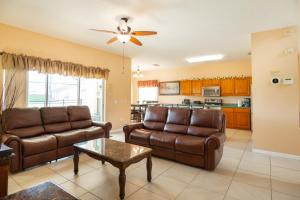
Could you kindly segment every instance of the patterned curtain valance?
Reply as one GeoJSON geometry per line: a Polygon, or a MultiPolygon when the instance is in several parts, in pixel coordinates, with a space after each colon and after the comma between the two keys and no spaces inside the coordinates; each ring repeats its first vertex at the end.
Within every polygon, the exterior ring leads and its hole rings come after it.
{"type": "Polygon", "coordinates": [[[2,52],[2,65],[4,69],[12,69],[31,70],[41,72],[39,73],[59,74],[67,76],[74,76],[88,78],[104,79],[108,80],[109,71],[108,69],[100,68],[101,67],[84,66],[84,65],[67,62],[65,62],[37,57],[30,56],[24,55],[19,55],[2,52]]]}
{"type": "Polygon", "coordinates": [[[138,87],[159,87],[159,83],[158,80],[147,80],[143,81],[138,81],[138,87]]]}

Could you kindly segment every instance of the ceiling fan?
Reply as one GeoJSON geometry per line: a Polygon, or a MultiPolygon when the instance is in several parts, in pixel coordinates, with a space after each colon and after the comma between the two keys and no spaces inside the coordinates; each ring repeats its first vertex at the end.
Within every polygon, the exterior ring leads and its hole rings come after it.
{"type": "Polygon", "coordinates": [[[117,28],[117,31],[102,30],[96,29],[89,29],[89,30],[107,33],[115,34],[115,37],[111,38],[108,42],[107,40],[107,44],[110,44],[118,40],[123,43],[125,43],[129,41],[139,46],[142,46],[142,43],[135,37],[133,36],[145,36],[154,35],[158,33],[154,31],[132,31],[131,27],[128,26],[127,23],[129,19],[130,18],[125,17],[121,18],[121,19],[117,28]]]}

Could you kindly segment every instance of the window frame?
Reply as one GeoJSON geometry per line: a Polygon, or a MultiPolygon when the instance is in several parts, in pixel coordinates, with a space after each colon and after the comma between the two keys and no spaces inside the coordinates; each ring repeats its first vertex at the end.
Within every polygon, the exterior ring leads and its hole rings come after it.
{"type": "MultiPolygon", "coordinates": [[[[96,79],[102,82],[102,89],[101,94],[103,98],[102,99],[102,103],[99,105],[102,112],[100,121],[104,121],[106,117],[105,112],[106,114],[105,110],[106,96],[105,98],[106,91],[105,93],[106,87],[106,81],[103,79],[96,79]]],[[[48,101],[49,89],[48,84],[49,86],[49,76],[50,74],[43,73],[45,76],[46,74],[45,87],[45,98],[44,107],[50,107],[48,101]]],[[[29,103],[29,98],[28,100],[29,94],[29,72],[34,70],[30,70],[26,72],[26,95],[25,93],[26,101],[26,107],[28,107],[29,103]]],[[[77,92],[77,101],[76,105],[81,105],[80,93],[81,85],[81,77],[78,77],[77,92]]]]}

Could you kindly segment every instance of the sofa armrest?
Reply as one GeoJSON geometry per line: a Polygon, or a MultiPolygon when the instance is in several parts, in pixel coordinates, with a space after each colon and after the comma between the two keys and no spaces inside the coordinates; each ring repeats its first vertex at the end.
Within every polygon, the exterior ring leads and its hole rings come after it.
{"type": "Polygon", "coordinates": [[[219,133],[215,133],[206,138],[205,143],[206,146],[210,148],[218,149],[222,143],[223,144],[225,141],[225,134],[222,132],[217,132],[219,133]]]}
{"type": "Polygon", "coordinates": [[[222,132],[217,132],[219,133],[215,133],[206,138],[205,143],[205,167],[207,170],[211,170],[215,169],[215,168],[221,159],[223,152],[223,145],[225,141],[225,134],[222,132]]]}
{"type": "Polygon", "coordinates": [[[22,170],[22,144],[21,139],[17,136],[9,134],[4,134],[6,133],[2,134],[2,142],[9,147],[13,149],[14,156],[11,158],[10,165],[10,171],[13,173],[18,172],[22,170]]]}
{"type": "Polygon", "coordinates": [[[101,127],[104,129],[105,133],[105,137],[108,138],[109,138],[110,134],[110,130],[112,129],[112,123],[110,122],[92,122],[93,127],[94,126],[101,127]]]}
{"type": "Polygon", "coordinates": [[[145,128],[144,127],[143,123],[132,123],[134,124],[130,124],[123,126],[123,131],[125,135],[125,141],[128,142],[130,133],[134,130],[137,129],[145,128]]]}

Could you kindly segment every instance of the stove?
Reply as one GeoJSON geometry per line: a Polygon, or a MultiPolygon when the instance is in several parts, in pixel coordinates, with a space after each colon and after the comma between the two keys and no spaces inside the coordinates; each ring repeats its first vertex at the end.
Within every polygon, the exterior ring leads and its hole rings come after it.
{"type": "Polygon", "coordinates": [[[206,98],[208,99],[204,99],[204,109],[210,109],[221,110],[222,100],[223,99],[216,99],[206,98]]]}

